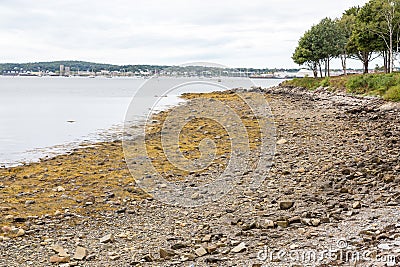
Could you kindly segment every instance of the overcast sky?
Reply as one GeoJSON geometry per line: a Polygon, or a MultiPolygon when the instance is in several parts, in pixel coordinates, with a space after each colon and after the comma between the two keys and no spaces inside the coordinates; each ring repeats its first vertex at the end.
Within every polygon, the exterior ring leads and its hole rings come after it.
{"type": "MultiPolygon", "coordinates": [[[[298,66],[290,59],[299,39],[305,31],[325,17],[340,17],[344,10],[355,5],[363,5],[368,0],[305,0],[301,1],[289,0],[253,0],[249,1],[223,0],[129,0],[86,1],[66,0],[62,1],[50,0],[0,0],[0,62],[28,62],[62,60],[81,60],[105,63],[124,64],[155,64],[178,65],[183,63],[201,61],[214,62],[233,67],[284,67],[289,68],[298,66]]],[[[356,67],[362,67],[360,62],[356,67]]]]}

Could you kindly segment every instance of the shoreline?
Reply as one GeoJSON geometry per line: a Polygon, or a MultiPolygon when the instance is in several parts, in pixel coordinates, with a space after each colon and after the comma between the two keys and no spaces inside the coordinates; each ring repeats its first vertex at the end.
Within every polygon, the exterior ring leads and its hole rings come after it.
{"type": "MultiPolygon", "coordinates": [[[[355,251],[376,251],[377,255],[394,252],[400,239],[399,187],[400,119],[399,110],[375,99],[366,100],[322,92],[290,93],[293,88],[286,89],[277,87],[270,89],[251,89],[268,99],[277,129],[277,151],[272,168],[263,185],[257,191],[240,184],[227,196],[202,207],[180,208],[164,204],[150,197],[137,187],[126,165],[120,141],[100,143],[91,148],[78,150],[32,165],[0,170],[0,225],[22,229],[25,234],[18,236],[18,230],[0,234],[0,250],[5,256],[0,262],[10,266],[19,266],[28,259],[36,259],[39,266],[48,266],[50,257],[59,254],[50,248],[57,244],[69,250],[71,258],[66,262],[79,262],[72,257],[77,243],[89,251],[82,263],[94,266],[106,265],[172,266],[176,264],[208,266],[224,264],[263,264],[256,256],[262,248],[294,250],[301,248],[316,249],[334,244],[340,238],[345,238],[355,251]],[[115,241],[110,241],[108,248],[99,243],[99,239],[111,232],[115,241]],[[381,250],[377,246],[384,243],[391,249],[381,250]],[[22,252],[17,244],[25,246],[22,252]]],[[[150,155],[166,174],[171,170],[159,155],[155,138],[150,155]]],[[[229,91],[202,94],[223,101],[234,101],[229,91]]],[[[203,127],[223,137],[219,130],[211,124],[190,126],[188,131],[203,127]]],[[[182,149],[194,157],[198,156],[195,147],[189,141],[182,149]]],[[[341,266],[343,262],[326,260],[327,266],[341,266]]],[[[218,164],[223,164],[226,151],[222,147],[218,164]]],[[[161,122],[168,112],[160,112],[157,120],[161,122]]],[[[197,98],[201,94],[188,94],[187,98],[197,98]]],[[[250,174],[245,174],[242,178],[246,180],[250,174]]],[[[211,169],[207,176],[214,175],[211,169]]],[[[156,125],[153,132],[159,131],[156,125]]]]}

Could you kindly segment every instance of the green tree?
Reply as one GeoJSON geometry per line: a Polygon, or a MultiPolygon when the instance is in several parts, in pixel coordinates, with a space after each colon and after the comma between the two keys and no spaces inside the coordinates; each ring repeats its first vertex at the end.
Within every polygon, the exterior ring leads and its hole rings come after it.
{"type": "Polygon", "coordinates": [[[368,73],[369,62],[379,56],[381,51],[385,50],[384,45],[378,34],[371,30],[372,25],[371,23],[372,19],[375,15],[370,3],[366,3],[357,13],[355,23],[350,37],[346,47],[347,51],[350,53],[351,57],[359,60],[363,63],[364,73],[368,73]]]}
{"type": "Polygon", "coordinates": [[[322,64],[325,68],[325,76],[330,76],[330,59],[340,56],[341,48],[345,46],[345,37],[341,30],[337,21],[329,18],[325,18],[315,25],[300,38],[298,45],[292,57],[295,63],[301,65],[306,64],[314,71],[314,77],[316,77],[319,68],[320,75],[322,78],[322,64]]]}
{"type": "Polygon", "coordinates": [[[356,19],[359,9],[359,7],[352,7],[344,12],[342,16],[338,22],[337,22],[340,29],[340,32],[342,37],[340,45],[341,54],[340,55],[341,63],[344,75],[347,75],[347,60],[349,57],[348,44],[356,23],[356,19]]]}
{"type": "Polygon", "coordinates": [[[317,67],[319,63],[319,59],[316,52],[314,48],[313,42],[314,36],[312,36],[313,34],[311,30],[309,30],[301,37],[295,50],[292,57],[293,60],[296,64],[303,65],[305,64],[313,71],[315,79],[317,76],[317,67]]]}
{"type": "Polygon", "coordinates": [[[369,30],[378,35],[381,39],[385,45],[385,49],[382,54],[383,54],[385,63],[385,69],[388,73],[393,71],[395,55],[394,57],[394,46],[399,40],[400,11],[400,0],[371,0],[370,2],[365,5],[371,10],[370,15],[364,17],[369,26],[369,30]]]}

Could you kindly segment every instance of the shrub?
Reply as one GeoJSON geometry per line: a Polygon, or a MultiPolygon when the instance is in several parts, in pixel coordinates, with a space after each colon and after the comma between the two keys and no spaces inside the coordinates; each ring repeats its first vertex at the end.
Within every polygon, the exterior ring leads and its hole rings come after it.
{"type": "Polygon", "coordinates": [[[400,101],[400,85],[398,84],[396,85],[391,87],[386,91],[384,95],[383,94],[384,99],[394,101],[400,101]]]}
{"type": "Polygon", "coordinates": [[[325,77],[320,83],[320,86],[325,87],[329,87],[330,85],[330,79],[329,77],[325,77]]]}

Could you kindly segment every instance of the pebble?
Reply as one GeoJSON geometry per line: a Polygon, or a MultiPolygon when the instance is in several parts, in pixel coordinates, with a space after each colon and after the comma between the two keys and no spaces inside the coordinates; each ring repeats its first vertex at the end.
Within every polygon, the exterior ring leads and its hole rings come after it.
{"type": "Polygon", "coordinates": [[[61,186],[57,186],[57,187],[53,189],[53,191],[60,192],[64,192],[65,190],[65,188],[61,186]]]}
{"type": "Polygon", "coordinates": [[[25,230],[24,230],[20,228],[19,228],[16,233],[16,236],[19,237],[26,235],[25,234],[25,230]]]}
{"type": "Polygon", "coordinates": [[[201,257],[207,254],[207,250],[203,247],[202,246],[198,248],[193,252],[199,257],[201,257]]]}
{"type": "Polygon", "coordinates": [[[274,228],[274,221],[267,219],[265,219],[263,226],[265,228],[274,228]]]}
{"type": "Polygon", "coordinates": [[[246,244],[243,242],[241,242],[241,243],[234,247],[231,251],[231,252],[235,253],[239,253],[244,251],[245,249],[246,251],[246,244]]]}
{"type": "Polygon", "coordinates": [[[49,261],[51,262],[49,263],[68,263],[70,261],[70,257],[68,256],[63,257],[55,255],[53,256],[51,256],[49,261]]]}
{"type": "Polygon", "coordinates": [[[208,234],[206,235],[202,238],[202,242],[210,242],[212,237],[212,235],[208,234]]]}
{"type": "Polygon", "coordinates": [[[100,239],[100,243],[105,243],[114,242],[114,238],[113,234],[108,234],[106,235],[101,238],[100,239]]]}
{"type": "Polygon", "coordinates": [[[168,259],[174,256],[175,255],[175,251],[170,249],[166,249],[160,248],[159,251],[160,258],[167,259],[168,259]]]}
{"type": "Polygon", "coordinates": [[[277,226],[284,228],[288,227],[289,225],[288,221],[276,221],[277,226]]]}
{"type": "Polygon", "coordinates": [[[281,210],[286,210],[291,208],[292,206],[293,208],[294,202],[295,201],[281,201],[280,203],[279,201],[279,206],[281,210]]]}
{"type": "Polygon", "coordinates": [[[277,141],[278,146],[279,145],[282,145],[288,142],[287,141],[286,139],[281,139],[277,141]]]}
{"type": "Polygon", "coordinates": [[[361,202],[359,201],[355,202],[354,202],[352,206],[354,210],[355,209],[360,209],[361,207],[361,202]]]}
{"type": "Polygon", "coordinates": [[[50,246],[50,249],[59,254],[58,255],[58,256],[63,257],[68,257],[69,255],[65,249],[61,246],[57,244],[50,246]]]}
{"type": "Polygon", "coordinates": [[[79,260],[83,260],[88,254],[88,252],[86,248],[80,246],[79,245],[76,249],[75,253],[73,257],[73,259],[79,260]]]}

